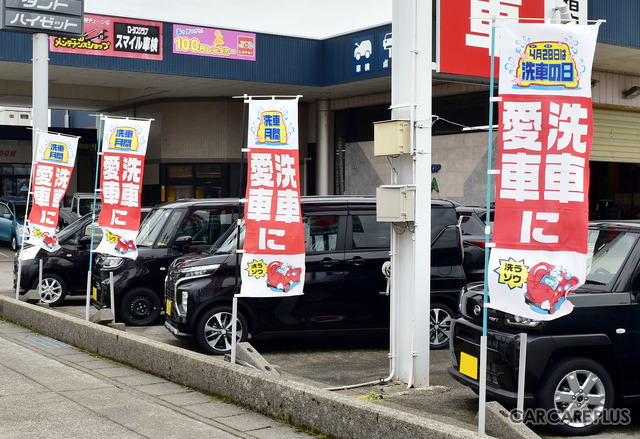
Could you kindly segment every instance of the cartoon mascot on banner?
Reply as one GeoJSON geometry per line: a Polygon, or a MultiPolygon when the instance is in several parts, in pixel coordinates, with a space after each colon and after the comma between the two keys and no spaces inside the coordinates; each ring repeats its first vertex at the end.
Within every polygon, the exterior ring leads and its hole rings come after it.
{"type": "Polygon", "coordinates": [[[554,314],[561,306],[570,290],[579,283],[578,278],[574,277],[561,266],[555,266],[543,262],[534,266],[529,272],[527,280],[527,291],[525,295],[525,302],[536,312],[544,314],[554,314]]]}

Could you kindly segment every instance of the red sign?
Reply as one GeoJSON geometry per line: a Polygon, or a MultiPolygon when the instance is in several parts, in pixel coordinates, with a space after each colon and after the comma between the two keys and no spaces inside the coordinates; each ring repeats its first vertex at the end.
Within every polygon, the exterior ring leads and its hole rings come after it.
{"type": "Polygon", "coordinates": [[[86,55],[95,55],[143,59],[162,60],[162,23],[123,18],[84,14],[84,33],[78,37],[68,37],[64,36],[50,37],[50,52],[74,53],[86,55]]]}
{"type": "Polygon", "coordinates": [[[37,150],[32,183],[33,206],[29,214],[30,235],[29,240],[30,244],[39,245],[47,251],[58,250],[56,231],[58,224],[60,203],[66,192],[74,166],[77,148],[78,138],[37,131],[36,137],[37,150]]]}
{"type": "MultiPolygon", "coordinates": [[[[515,18],[541,18],[545,17],[544,0],[440,0],[439,72],[489,78],[491,70],[491,16],[515,18]]],[[[498,61],[496,57],[495,76],[498,76],[498,61]]]]}
{"type": "Polygon", "coordinates": [[[246,197],[244,254],[241,267],[242,283],[241,296],[268,297],[298,295],[303,293],[305,269],[305,245],[300,203],[299,182],[299,156],[297,130],[297,99],[282,100],[251,100],[249,106],[250,119],[249,130],[248,179],[246,197]]]}
{"type": "Polygon", "coordinates": [[[114,118],[103,118],[104,134],[102,140],[101,194],[102,208],[98,220],[98,224],[104,231],[104,237],[95,251],[135,259],[137,255],[135,240],[140,222],[141,198],[144,164],[151,120],[137,120],[114,118]]]}

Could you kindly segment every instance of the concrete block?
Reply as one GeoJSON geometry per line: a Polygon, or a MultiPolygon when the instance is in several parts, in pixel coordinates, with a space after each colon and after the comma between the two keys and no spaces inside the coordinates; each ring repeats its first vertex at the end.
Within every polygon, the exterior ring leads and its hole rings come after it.
{"type": "Polygon", "coordinates": [[[20,300],[29,303],[36,303],[36,304],[40,302],[40,297],[37,291],[35,290],[29,290],[28,292],[23,295],[20,296],[20,300]]]}
{"type": "Polygon", "coordinates": [[[508,439],[539,439],[541,438],[523,423],[511,422],[509,411],[497,402],[492,401],[485,404],[485,423],[486,433],[499,438],[508,439]]]}
{"type": "Polygon", "coordinates": [[[104,324],[108,324],[114,322],[114,316],[111,310],[107,308],[103,308],[92,314],[89,321],[93,323],[104,324]]]}
{"type": "MultiPolygon", "coordinates": [[[[236,345],[236,362],[239,364],[256,369],[260,371],[278,375],[280,375],[279,371],[273,366],[248,342],[242,342],[236,345]]],[[[230,361],[230,355],[225,355],[225,360],[230,361]]]]}

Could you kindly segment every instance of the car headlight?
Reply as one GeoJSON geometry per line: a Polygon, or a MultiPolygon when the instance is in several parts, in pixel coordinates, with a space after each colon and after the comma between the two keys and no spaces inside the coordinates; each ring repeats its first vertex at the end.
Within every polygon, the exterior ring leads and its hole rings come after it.
{"type": "Polygon", "coordinates": [[[116,269],[121,266],[124,262],[124,259],[119,257],[107,257],[102,260],[102,268],[108,270],[112,270],[116,269]]]}
{"type": "Polygon", "coordinates": [[[188,299],[189,293],[183,290],[179,290],[176,295],[176,306],[178,313],[182,317],[186,317],[188,310],[188,299]]]}
{"type": "Polygon", "coordinates": [[[29,233],[28,227],[26,227],[22,225],[18,225],[17,227],[17,231],[20,236],[25,235],[29,233]]]}
{"type": "Polygon", "coordinates": [[[212,265],[207,265],[190,267],[184,268],[180,270],[180,277],[190,277],[205,276],[214,273],[220,266],[220,264],[210,264],[212,265]]]}
{"type": "Polygon", "coordinates": [[[531,328],[539,326],[542,322],[542,321],[526,318],[510,314],[505,314],[505,325],[508,326],[523,328],[531,328]]]}

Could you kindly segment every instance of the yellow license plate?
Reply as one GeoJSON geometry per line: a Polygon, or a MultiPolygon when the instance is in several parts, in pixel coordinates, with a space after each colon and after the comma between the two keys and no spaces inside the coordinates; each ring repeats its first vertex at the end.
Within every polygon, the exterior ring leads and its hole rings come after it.
{"type": "Polygon", "coordinates": [[[97,296],[97,289],[98,288],[94,287],[92,289],[92,296],[95,301],[97,301],[98,297],[97,296]]]}
{"type": "Polygon", "coordinates": [[[468,354],[461,352],[460,357],[460,365],[459,372],[476,380],[478,379],[478,358],[468,354]]]}
{"type": "Polygon", "coordinates": [[[172,301],[168,299],[166,301],[166,314],[170,316],[171,314],[172,305],[172,301]]]}

